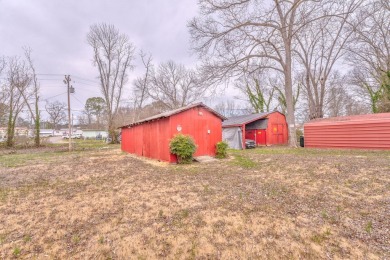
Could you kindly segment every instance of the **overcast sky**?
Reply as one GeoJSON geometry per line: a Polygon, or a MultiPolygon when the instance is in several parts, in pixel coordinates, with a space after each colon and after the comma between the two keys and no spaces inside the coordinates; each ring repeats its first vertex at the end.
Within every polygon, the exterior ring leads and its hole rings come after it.
{"type": "MultiPolygon", "coordinates": [[[[42,99],[46,99],[59,94],[67,92],[62,80],[64,74],[70,74],[73,80],[76,94],[72,101],[74,110],[81,110],[88,97],[100,95],[100,91],[96,83],[97,70],[92,64],[92,51],[86,42],[86,35],[91,24],[103,22],[115,25],[121,33],[127,34],[136,47],[138,53],[141,49],[152,54],[155,63],[171,59],[189,66],[194,66],[196,62],[196,55],[191,55],[187,22],[197,14],[197,0],[65,0],[0,0],[0,55],[10,56],[17,55],[23,55],[23,46],[29,46],[33,51],[32,55],[38,73],[51,75],[39,75],[41,82],[42,99]]],[[[138,65],[136,69],[131,75],[132,79],[142,71],[138,58],[134,65],[138,65]]],[[[56,100],[65,101],[67,96],[64,94],[51,98],[50,101],[56,100]]],[[[129,96],[127,92],[125,98],[129,96]]]]}

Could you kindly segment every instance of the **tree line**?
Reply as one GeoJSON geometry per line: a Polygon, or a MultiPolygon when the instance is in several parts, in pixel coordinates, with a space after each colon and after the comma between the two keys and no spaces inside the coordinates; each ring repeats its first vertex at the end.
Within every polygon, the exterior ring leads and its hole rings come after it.
{"type": "MultiPolygon", "coordinates": [[[[120,32],[114,25],[102,23],[92,25],[86,38],[93,51],[93,65],[97,70],[101,97],[90,97],[85,105],[83,113],[77,120],[86,125],[106,126],[115,143],[117,127],[126,123],[130,123],[154,114],[181,107],[232,88],[239,92],[238,102],[228,101],[214,105],[215,109],[228,116],[243,113],[263,112],[278,110],[286,114],[290,133],[290,145],[296,145],[295,134],[296,122],[331,116],[386,112],[390,112],[390,46],[388,42],[390,34],[390,12],[388,2],[384,0],[348,0],[344,1],[328,0],[275,0],[269,1],[247,0],[200,0],[198,15],[188,23],[192,52],[198,56],[200,66],[189,68],[173,60],[154,64],[152,54],[138,51],[127,35],[120,32]],[[128,97],[123,96],[136,58],[142,63],[143,73],[131,83],[133,93],[128,97]]],[[[36,124],[36,132],[39,127],[39,85],[31,57],[31,50],[26,50],[25,59],[13,58],[0,60],[0,73],[6,75],[6,80],[2,85],[0,100],[1,112],[0,117],[7,122],[10,136],[20,110],[26,106],[36,124]]],[[[56,115],[55,111],[61,104],[46,104],[47,110],[53,110],[53,119],[56,115]]]]}
{"type": "Polygon", "coordinates": [[[290,134],[290,145],[296,145],[295,134],[296,111],[308,119],[321,118],[325,116],[336,116],[342,113],[346,114],[389,111],[389,92],[388,88],[390,64],[390,50],[388,42],[390,30],[388,1],[352,0],[341,1],[329,0],[316,1],[312,0],[273,0],[268,2],[252,0],[203,0],[199,2],[201,12],[189,24],[193,48],[202,61],[202,69],[208,79],[216,84],[238,78],[238,86],[255,110],[269,110],[270,99],[278,102],[274,106],[286,111],[290,134]],[[366,100],[370,104],[370,112],[364,104],[366,100]]]}

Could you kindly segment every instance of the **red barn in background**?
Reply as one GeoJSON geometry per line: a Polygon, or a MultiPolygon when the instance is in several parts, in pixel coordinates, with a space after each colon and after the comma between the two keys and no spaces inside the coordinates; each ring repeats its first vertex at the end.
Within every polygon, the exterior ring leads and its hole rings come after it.
{"type": "Polygon", "coordinates": [[[198,103],[178,109],[170,111],[121,127],[122,140],[121,145],[122,150],[131,153],[159,160],[171,162],[177,162],[176,156],[170,153],[169,142],[175,135],[180,133],[192,136],[197,146],[195,156],[202,156],[204,155],[215,156],[216,148],[216,144],[222,140],[222,121],[226,118],[202,103],[198,103]]]}
{"type": "Polygon", "coordinates": [[[229,147],[236,149],[245,149],[245,139],[254,140],[257,146],[266,145],[268,146],[273,145],[280,145],[288,143],[288,129],[285,115],[276,111],[274,112],[260,113],[231,117],[224,121],[222,125],[223,129],[223,138],[229,145],[229,147]]]}
{"type": "Polygon", "coordinates": [[[360,115],[353,116],[330,118],[313,120],[305,124],[304,125],[304,143],[305,147],[320,148],[342,148],[349,149],[353,148],[362,149],[390,149],[390,113],[382,113],[378,114],[360,115]]]}

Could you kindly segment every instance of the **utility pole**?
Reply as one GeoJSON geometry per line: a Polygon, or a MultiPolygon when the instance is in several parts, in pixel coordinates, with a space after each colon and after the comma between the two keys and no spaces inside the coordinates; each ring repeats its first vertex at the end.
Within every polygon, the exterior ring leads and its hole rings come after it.
{"type": "MultiPolygon", "coordinates": [[[[73,121],[74,117],[73,116],[73,112],[71,115],[71,127],[72,133],[73,135],[73,129],[74,131],[73,127],[74,127],[73,121]]],[[[76,129],[76,131],[77,131],[77,130],[76,129]]]]}
{"type": "Polygon", "coordinates": [[[68,107],[68,134],[69,148],[69,152],[73,151],[72,150],[71,135],[71,116],[70,99],[70,94],[75,92],[73,86],[70,85],[71,80],[70,75],[65,75],[64,83],[67,85],[67,89],[68,107]]]}

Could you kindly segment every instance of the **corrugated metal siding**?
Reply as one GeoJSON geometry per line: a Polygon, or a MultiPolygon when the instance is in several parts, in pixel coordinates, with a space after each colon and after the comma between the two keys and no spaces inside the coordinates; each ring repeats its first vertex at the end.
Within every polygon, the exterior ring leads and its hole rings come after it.
{"type": "MultiPolygon", "coordinates": [[[[246,124],[236,125],[242,128],[242,133],[243,147],[245,147],[245,140],[246,130],[265,129],[266,140],[265,143],[267,145],[283,145],[288,143],[288,128],[285,116],[281,113],[276,111],[276,112],[265,113],[256,115],[265,115],[267,118],[255,120],[257,117],[251,119],[256,121],[251,121],[246,124]]],[[[231,126],[225,126],[225,121],[223,124],[223,128],[228,128],[231,126]]],[[[249,118],[246,116],[243,116],[239,119],[245,118],[249,118]]],[[[235,123],[238,122],[235,118],[235,123]]]]}
{"type": "Polygon", "coordinates": [[[314,121],[308,123],[304,125],[305,147],[320,148],[343,148],[347,149],[351,148],[362,149],[390,149],[390,113],[384,113],[382,114],[378,114],[359,116],[343,117],[314,121]]]}
{"type": "Polygon", "coordinates": [[[191,135],[198,146],[195,156],[206,155],[214,156],[216,143],[222,141],[222,119],[204,107],[198,106],[166,118],[161,118],[154,121],[146,122],[142,124],[122,128],[122,142],[121,146],[123,151],[155,159],[172,162],[176,162],[176,157],[169,152],[169,142],[174,135],[178,133],[177,126],[180,125],[182,129],[180,133],[191,135]]]}
{"type": "Polygon", "coordinates": [[[202,107],[197,107],[190,110],[171,116],[170,119],[172,137],[176,134],[178,134],[177,127],[180,125],[182,129],[180,133],[190,135],[194,138],[194,140],[198,147],[195,156],[208,155],[213,156],[215,155],[216,143],[222,141],[222,120],[218,117],[217,117],[206,109],[202,107]],[[210,133],[207,132],[210,130],[210,133]]]}
{"type": "Polygon", "coordinates": [[[150,122],[147,124],[139,125],[128,128],[122,128],[122,142],[121,144],[122,150],[131,153],[141,156],[143,156],[160,160],[169,161],[170,157],[169,146],[168,147],[169,137],[169,118],[165,118],[157,121],[150,122]]]}
{"type": "Polygon", "coordinates": [[[266,130],[266,141],[267,145],[283,145],[288,143],[288,131],[286,119],[284,115],[280,113],[276,112],[269,115],[268,116],[268,126],[266,130]]]}

